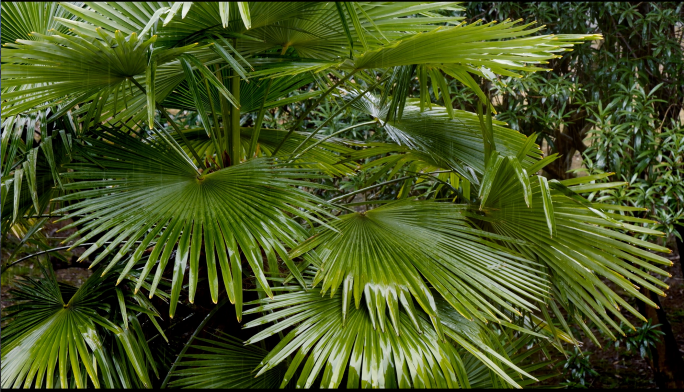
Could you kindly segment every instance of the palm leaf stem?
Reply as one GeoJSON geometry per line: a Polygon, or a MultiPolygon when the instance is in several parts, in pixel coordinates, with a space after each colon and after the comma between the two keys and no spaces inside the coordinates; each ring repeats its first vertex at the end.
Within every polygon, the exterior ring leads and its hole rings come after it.
{"type": "Polygon", "coordinates": [[[270,79],[264,94],[262,103],[258,113],[253,133],[251,138],[249,148],[247,154],[247,159],[251,158],[255,154],[259,136],[265,112],[266,101],[272,85],[274,79],[270,79]]]}
{"type": "MultiPolygon", "coordinates": [[[[263,96],[263,100],[258,113],[254,129],[254,132],[250,141],[249,149],[247,153],[247,159],[251,158],[255,154],[259,136],[261,128],[266,107],[266,103],[268,95],[270,91],[274,79],[270,78],[267,87],[263,96]]],[[[284,45],[281,51],[281,56],[285,54],[288,48],[288,45],[284,45]]]]}
{"type": "Polygon", "coordinates": [[[292,152],[290,156],[289,163],[293,160],[292,156],[323,128],[337,116],[363,97],[369,92],[382,83],[389,79],[388,77],[382,79],[366,89],[344,105],[331,115],[317,128],[306,137],[292,152]]]}
{"type": "MultiPolygon", "coordinates": [[[[206,169],[206,167],[201,159],[186,137],[181,131],[176,123],[171,119],[166,110],[162,105],[155,101],[156,107],[160,112],[165,119],[171,124],[177,134],[179,135],[202,169],[206,169]]],[[[145,88],[138,82],[133,78],[127,78],[145,95],[147,94],[145,88]]],[[[198,171],[198,175],[200,174],[198,171]]]]}
{"type": "Polygon", "coordinates": [[[359,70],[355,69],[348,74],[337,82],[331,87],[322,94],[319,97],[313,104],[309,106],[306,110],[299,118],[296,124],[292,127],[281,141],[272,154],[274,157],[279,150],[283,145],[287,139],[291,136],[294,131],[298,129],[309,114],[312,110],[318,106],[327,96],[339,86],[344,83],[354,75],[359,70]]]}
{"type": "Polygon", "coordinates": [[[206,77],[204,77],[204,82],[207,93],[208,98],[214,121],[215,130],[211,138],[214,147],[216,152],[217,158],[221,167],[225,167],[225,163],[223,161],[223,156],[219,153],[220,149],[221,139],[220,141],[221,132],[218,120],[217,115],[208,81],[206,77]]]}
{"type": "Polygon", "coordinates": [[[346,197],[361,193],[371,189],[390,184],[408,179],[414,176],[406,176],[396,179],[387,181],[366,187],[359,190],[344,194],[328,200],[328,203],[332,203],[336,201],[340,200],[346,197]]]}
{"type": "Polygon", "coordinates": [[[379,187],[397,182],[412,178],[416,176],[429,176],[433,174],[438,174],[440,173],[451,172],[442,170],[441,171],[437,171],[426,173],[416,173],[412,176],[406,176],[399,178],[387,181],[373,185],[351,192],[336,197],[329,200],[328,199],[328,203],[332,203],[339,200],[343,199],[343,198],[361,193],[371,189],[379,187]]]}
{"type": "Polygon", "coordinates": [[[301,157],[301,156],[315,147],[331,138],[343,133],[349,130],[363,126],[372,124],[377,123],[376,119],[371,121],[365,122],[353,125],[331,134],[325,137],[310,145],[303,150],[290,160],[295,160],[301,157]]]}
{"type": "MultiPolygon", "coordinates": [[[[169,331],[182,323],[195,316],[197,314],[195,313],[190,313],[189,315],[185,317],[181,320],[173,324],[163,331],[165,333],[169,331]]],[[[148,344],[157,338],[157,337],[162,336],[159,332],[146,341],[148,344]]]]}
{"type": "Polygon", "coordinates": [[[178,360],[183,356],[194,340],[210,320],[218,311],[222,307],[228,302],[228,297],[226,297],[217,304],[198,326],[186,343],[183,348],[174,361],[165,378],[160,388],[160,389],[164,389],[167,385],[170,380],[170,376],[178,365],[178,360]]]}
{"type": "MultiPolygon", "coordinates": [[[[232,164],[239,164],[241,152],[242,151],[240,131],[240,109],[235,105],[231,105],[231,138],[232,136],[231,145],[232,149],[231,153],[232,157],[232,164]]],[[[236,99],[239,99],[240,95],[240,78],[236,70],[232,70],[231,88],[231,92],[236,99]]],[[[237,40],[233,38],[233,46],[237,48],[237,40]]]]}
{"type": "MultiPolygon", "coordinates": [[[[94,241],[89,243],[85,243],[77,245],[76,246],[72,245],[65,246],[53,248],[35,253],[16,260],[8,264],[1,267],[3,274],[9,268],[19,263],[28,259],[52,252],[74,248],[81,247],[91,246],[96,244],[94,241]]],[[[107,241],[102,244],[111,244],[113,241],[107,241]]],[[[135,241],[135,243],[142,243],[142,241],[135,241]]]]}

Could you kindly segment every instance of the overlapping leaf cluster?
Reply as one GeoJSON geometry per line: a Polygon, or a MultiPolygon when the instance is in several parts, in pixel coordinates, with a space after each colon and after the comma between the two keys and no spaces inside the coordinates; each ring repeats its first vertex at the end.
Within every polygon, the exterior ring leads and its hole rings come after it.
{"type": "MultiPolygon", "coordinates": [[[[63,3],[50,9],[51,17],[31,22],[31,37],[23,36],[22,5],[3,3],[14,42],[5,43],[2,68],[3,227],[42,224],[29,220],[50,208],[76,232],[64,239],[72,248],[88,244],[82,256],[101,268],[65,303],[66,290],[46,270],[44,279],[23,286],[8,332],[3,331],[2,387],[54,385],[154,386],[149,373],[157,368],[133,313],[156,315],[147,298],[167,298],[170,317],[205,290],[219,311],[225,302],[233,303],[238,321],[245,315],[255,316],[244,327],[266,326],[245,343],[264,343],[277,335],[281,339],[269,349],[238,346],[232,337],[197,338],[210,345],[189,347],[209,319],[201,322],[161,385],[190,387],[270,386],[327,387],[518,387],[537,380],[530,373],[545,363],[532,364],[529,357],[545,343],[577,342],[561,309],[588,333],[585,317],[609,334],[620,306],[637,313],[601,279],[609,279],[627,292],[641,298],[635,283],[661,294],[662,283],[645,271],[660,273],[665,260],[643,249],[665,250],[617,231],[646,232],[578,196],[594,178],[558,184],[535,174],[556,157],[543,157],[533,138],[527,138],[493,118],[492,106],[473,78],[540,71],[539,64],[596,35],[532,36],[538,30],[518,21],[465,24],[460,17],[442,17],[440,10],[461,10],[451,3],[63,3]],[[482,103],[478,114],[455,110],[446,78],[453,78],[475,91],[482,103]],[[403,180],[396,202],[372,198],[359,210],[349,197],[403,180]],[[321,182],[357,175],[359,169],[371,174],[364,189],[346,193],[321,182]],[[331,121],[351,107],[372,119],[324,135],[331,121]],[[383,128],[391,140],[373,144],[343,136],[358,127],[383,128]],[[329,117],[313,125],[308,116],[325,101],[336,105],[329,117]],[[290,110],[269,127],[262,126],[268,109],[287,106],[290,110]],[[197,122],[184,129],[178,119],[184,111],[196,112],[197,122]],[[261,299],[244,303],[245,286],[256,289],[261,299]],[[343,193],[327,200],[316,196],[322,190],[343,193]],[[420,80],[418,92],[408,89],[413,78],[420,80]],[[425,183],[438,185],[427,192],[420,191],[425,183]]],[[[46,5],[37,4],[32,9],[38,15],[46,5]]]]}

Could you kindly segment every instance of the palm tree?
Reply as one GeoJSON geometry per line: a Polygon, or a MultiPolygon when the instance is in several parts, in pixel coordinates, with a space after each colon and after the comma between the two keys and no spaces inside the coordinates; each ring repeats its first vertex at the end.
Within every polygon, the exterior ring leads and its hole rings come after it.
{"type": "MultiPolygon", "coordinates": [[[[465,24],[452,3],[246,3],[2,3],[2,231],[20,233],[26,243],[48,220],[43,216],[58,217],[76,230],[64,243],[86,249],[80,259],[91,258],[95,273],[78,289],[57,281],[48,264],[39,280],[25,279],[17,289],[2,332],[2,387],[150,387],[154,386],[211,387],[520,387],[538,380],[530,373],[546,365],[527,360],[536,351],[579,342],[572,325],[598,343],[589,325],[614,338],[618,319],[630,325],[620,308],[644,319],[622,296],[633,296],[653,305],[636,286],[664,295],[665,284],[651,274],[669,275],[657,265],[671,262],[649,251],[670,252],[629,234],[653,233],[619,213],[631,208],[589,201],[578,194],[623,183],[594,184],[600,175],[553,182],[535,174],[558,157],[543,156],[533,136],[528,138],[494,119],[489,99],[475,81],[544,70],[539,65],[583,41],[601,39],[596,35],[534,35],[542,28],[514,21],[465,24]],[[165,376],[139,320],[152,324],[166,341],[172,333],[156,320],[194,302],[203,292],[216,304],[195,329],[165,376]],[[252,316],[243,326],[254,334],[245,342],[223,333],[198,337],[213,316],[231,302],[237,319],[252,316]],[[473,89],[481,100],[479,114],[454,109],[447,78],[473,89]],[[351,108],[373,119],[323,136],[333,119],[351,108]],[[386,131],[387,142],[367,143],[342,136],[363,125],[386,131]],[[360,190],[345,193],[329,180],[355,176],[360,170],[369,175],[360,190]],[[401,185],[393,200],[372,197],[359,209],[352,196],[401,185]],[[295,111],[280,117],[270,129],[262,125],[267,110],[294,103],[295,111]],[[314,126],[309,114],[326,101],[336,105],[330,117],[314,126]],[[174,113],[179,110],[196,112],[199,126],[184,127],[174,113]],[[260,299],[244,301],[248,290],[256,290],[260,299]],[[414,79],[419,83],[417,98],[409,98],[414,79]]],[[[8,259],[2,270],[22,260],[8,259]]]]}

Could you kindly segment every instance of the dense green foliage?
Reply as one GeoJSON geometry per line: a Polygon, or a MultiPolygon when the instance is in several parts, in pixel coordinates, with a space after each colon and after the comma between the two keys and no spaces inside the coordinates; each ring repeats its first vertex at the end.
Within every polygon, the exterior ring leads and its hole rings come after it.
{"type": "MultiPolygon", "coordinates": [[[[667,276],[670,261],[649,251],[669,251],[635,236],[665,234],[644,225],[656,222],[620,214],[640,208],[581,194],[619,187],[622,183],[596,183],[608,174],[550,180],[536,173],[555,164],[558,154],[544,156],[531,129],[558,147],[558,137],[548,138],[548,126],[533,127],[505,115],[482,81],[531,80],[573,46],[580,51],[602,42],[600,33],[546,34],[541,27],[508,20],[469,23],[458,4],[430,3],[16,3],[2,3],[2,231],[56,252],[39,233],[49,215],[64,223],[68,246],[86,248],[78,259],[98,268],[79,289],[58,282],[48,262],[39,280],[26,280],[14,293],[15,304],[2,331],[2,387],[85,386],[124,387],[516,387],[534,384],[546,362],[532,359],[537,353],[579,344],[573,326],[597,341],[589,325],[614,338],[630,325],[622,309],[646,321],[624,298],[626,294],[656,306],[639,288],[663,295],[667,285],[653,275],[667,276]],[[230,314],[221,334],[206,329],[213,318],[230,314]],[[169,344],[147,344],[160,336],[169,344]]],[[[3,273],[20,261],[15,254],[3,262],[3,273]]]]}

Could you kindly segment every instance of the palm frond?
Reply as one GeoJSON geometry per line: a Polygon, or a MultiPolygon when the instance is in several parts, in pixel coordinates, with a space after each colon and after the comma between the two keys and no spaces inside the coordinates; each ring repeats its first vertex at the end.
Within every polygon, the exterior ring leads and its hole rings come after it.
{"type": "Polygon", "coordinates": [[[68,28],[59,24],[54,18],[57,17],[65,17],[67,12],[59,3],[55,2],[6,2],[0,7],[3,23],[3,28],[1,42],[3,44],[21,39],[37,40],[38,36],[33,35],[34,32],[45,34],[52,29],[56,29],[63,33],[68,33],[68,28]]]}
{"type": "Polygon", "coordinates": [[[1,187],[2,197],[1,203],[2,229],[4,233],[13,222],[22,219],[32,212],[37,215],[42,214],[50,205],[50,201],[61,192],[58,186],[62,183],[59,178],[59,172],[64,170],[60,166],[70,161],[71,143],[71,136],[63,131],[58,135],[48,135],[44,132],[39,146],[34,147],[23,141],[24,127],[28,129],[27,139],[34,137],[35,118],[31,121],[27,118],[14,118],[10,117],[3,128],[2,137],[3,178],[1,187]],[[13,170],[14,174],[10,175],[13,170]]]}
{"type": "Polygon", "coordinates": [[[435,63],[440,64],[460,64],[469,65],[474,68],[485,67],[495,74],[504,75],[517,75],[512,70],[532,72],[543,69],[532,66],[525,66],[525,64],[538,64],[555,57],[554,53],[565,51],[569,47],[584,40],[600,39],[601,35],[556,35],[530,36],[544,27],[529,28],[533,23],[516,27],[520,21],[506,21],[498,24],[493,22],[485,24],[463,24],[454,27],[440,28],[405,39],[395,44],[365,53],[348,66],[358,69],[380,68],[407,65],[435,63]]]}
{"type": "MultiPolygon", "coordinates": [[[[409,100],[401,119],[383,123],[390,137],[399,144],[432,156],[432,161],[439,164],[444,169],[453,169],[466,178],[473,177],[469,170],[479,174],[484,174],[484,148],[479,120],[476,114],[454,109],[454,117],[450,118],[445,108],[434,104],[431,110],[421,111],[415,100],[409,100]]],[[[515,155],[525,144],[528,138],[514,130],[504,127],[505,123],[493,120],[494,141],[502,152],[509,155],[515,155]]],[[[367,94],[355,103],[354,107],[378,119],[385,119],[389,107],[380,105],[380,98],[367,94]]],[[[522,165],[528,169],[543,156],[537,145],[526,152],[522,165]]],[[[344,95],[344,99],[352,99],[355,95],[351,93],[344,95]]]]}
{"type": "Polygon", "coordinates": [[[276,389],[280,384],[286,369],[283,365],[277,366],[259,377],[255,377],[257,369],[269,351],[253,345],[245,345],[239,340],[222,332],[220,335],[214,335],[211,339],[197,338],[206,345],[194,345],[190,347],[197,352],[193,354],[184,354],[179,360],[178,369],[171,374],[174,379],[169,383],[169,387],[200,388],[276,389]]]}
{"type": "Polygon", "coordinates": [[[2,329],[2,388],[40,388],[44,385],[50,389],[58,384],[67,389],[73,381],[78,389],[87,387],[87,378],[96,387],[116,388],[121,387],[152,387],[148,369],[156,370],[136,315],[141,309],[152,318],[156,317],[155,310],[146,304],[146,308],[131,305],[131,301],[139,299],[127,291],[125,295],[113,285],[114,281],[110,278],[103,278],[96,274],[92,276],[78,289],[58,283],[51,267],[41,267],[45,278],[38,280],[26,278],[13,293],[13,299],[19,303],[7,308],[9,323],[2,329]]]}
{"type": "Polygon", "coordinates": [[[296,270],[285,248],[294,247],[307,233],[291,216],[322,223],[307,211],[324,213],[318,199],[296,187],[301,186],[313,187],[317,185],[302,180],[316,176],[309,170],[275,165],[271,159],[257,159],[198,176],[188,156],[162,136],[151,141],[138,139],[109,129],[100,139],[87,139],[89,160],[70,164],[71,172],[63,174],[64,178],[79,180],[65,185],[65,189],[74,192],[58,200],[81,200],[62,209],[69,212],[64,219],[74,215],[88,215],[81,220],[82,228],[66,241],[82,236],[73,245],[78,245],[101,233],[102,237],[80,257],[85,258],[101,247],[105,241],[112,239],[111,244],[100,252],[93,264],[99,263],[121,244],[125,244],[105,269],[111,269],[132,250],[136,240],[143,239],[127,262],[122,278],[154,240],[156,244],[138,282],[138,287],[156,264],[157,268],[150,296],[154,293],[171,254],[178,244],[174,269],[173,290],[177,299],[187,265],[190,273],[190,299],[192,303],[197,286],[201,249],[203,243],[211,297],[216,302],[218,297],[219,281],[216,262],[220,265],[222,280],[240,319],[242,300],[242,252],[262,288],[270,295],[260,250],[265,251],[272,273],[277,273],[276,255],[280,256],[290,270],[296,270]],[[97,160],[99,166],[89,161],[97,160]]]}
{"type": "Polygon", "coordinates": [[[256,306],[245,313],[273,311],[267,315],[246,324],[246,329],[272,322],[276,322],[252,337],[247,343],[253,344],[289,327],[294,327],[263,360],[258,375],[263,373],[282,363],[288,356],[295,354],[280,387],[289,382],[298,371],[299,376],[295,383],[298,388],[309,388],[320,381],[320,388],[337,388],[346,376],[347,388],[447,388],[470,387],[468,375],[464,367],[463,355],[467,352],[476,357],[501,380],[514,387],[519,385],[502,369],[508,367],[527,377],[533,378],[509,360],[505,352],[498,351],[489,341],[495,334],[482,322],[465,320],[447,304],[437,301],[439,308],[444,310],[441,320],[446,339],[437,335],[425,313],[419,311],[410,316],[402,311],[396,316],[402,326],[399,335],[393,331],[381,331],[375,327],[372,317],[366,309],[350,309],[345,320],[342,315],[346,298],[339,292],[331,298],[321,294],[320,289],[279,294],[272,300],[266,299],[253,302],[256,306]]]}
{"type": "MultiPolygon", "coordinates": [[[[304,153],[301,157],[291,162],[295,166],[316,169],[330,176],[338,176],[349,175],[354,172],[356,165],[349,163],[340,163],[343,157],[354,152],[351,148],[345,146],[342,139],[331,138],[325,141],[304,153]]],[[[258,143],[260,152],[265,156],[272,157],[272,153],[288,132],[282,130],[262,128],[259,134],[258,143]]],[[[213,143],[203,130],[189,129],[184,132],[192,147],[202,156],[210,157],[216,152],[213,143]]],[[[278,157],[289,157],[294,151],[306,138],[309,134],[294,132],[285,142],[277,154],[278,157]]],[[[254,131],[253,127],[241,127],[241,143],[244,157],[254,131]]],[[[318,141],[320,137],[309,140],[304,146],[304,148],[311,146],[318,141]]],[[[175,139],[180,142],[180,137],[174,134],[175,139]]]]}
{"type": "MultiPolygon", "coordinates": [[[[314,248],[323,262],[313,284],[321,283],[321,291],[333,295],[341,288],[344,299],[343,320],[349,311],[348,304],[354,299],[355,308],[359,308],[364,296],[374,327],[378,322],[380,329],[385,330],[386,318],[385,314],[388,309],[393,328],[399,333],[399,304],[416,321],[411,298],[415,299],[423,310],[429,315],[439,332],[439,314],[426,281],[460,313],[468,319],[510,319],[494,303],[514,313],[519,313],[516,308],[535,310],[535,301],[546,296],[547,285],[545,277],[534,273],[534,263],[504,251],[502,247],[486,239],[488,235],[471,227],[464,217],[465,205],[408,200],[385,205],[363,213],[355,213],[344,215],[291,252],[292,258],[314,248]]],[[[506,241],[509,237],[489,237],[506,241]]]]}
{"type": "MultiPolygon", "coordinates": [[[[480,222],[483,229],[502,235],[513,237],[534,245],[526,248],[510,242],[506,246],[545,266],[544,271],[549,274],[553,300],[547,304],[559,318],[555,303],[562,305],[589,336],[594,337],[584,323],[585,317],[593,322],[604,332],[613,337],[611,328],[621,331],[612,316],[616,317],[626,324],[631,325],[620,312],[621,306],[639,318],[645,320],[637,311],[601,279],[608,279],[625,292],[653,306],[655,305],[639,291],[636,285],[647,288],[660,295],[665,295],[661,289],[669,286],[646,271],[665,276],[670,274],[655,265],[672,265],[671,261],[646,250],[669,253],[668,249],[633,237],[622,232],[626,231],[659,234],[655,231],[616,220],[618,216],[605,213],[599,205],[592,204],[561,182],[549,181],[538,176],[529,177],[529,191],[522,185],[512,166],[504,159],[502,165],[492,167],[492,173],[488,173],[491,183],[486,199],[476,211],[466,214],[472,219],[480,222]],[[529,207],[526,192],[530,196],[529,207]]],[[[572,180],[575,184],[582,183],[580,179],[572,180]]]]}
{"type": "MultiPolygon", "coordinates": [[[[293,102],[299,102],[318,95],[322,93],[321,91],[314,91],[296,95],[291,99],[287,99],[289,94],[314,81],[310,74],[300,74],[293,76],[273,79],[266,100],[265,108],[269,109],[275,107],[284,105],[293,102]]],[[[242,80],[240,84],[240,109],[241,113],[247,113],[256,111],[260,109],[269,81],[249,82],[242,80]]],[[[195,103],[187,81],[183,81],[166,98],[162,103],[164,107],[197,111],[195,103]]],[[[200,88],[199,92],[202,101],[207,111],[211,113],[211,107],[205,88],[200,88]]],[[[213,102],[219,102],[219,94],[214,90],[212,90],[212,98],[213,102]]]]}

